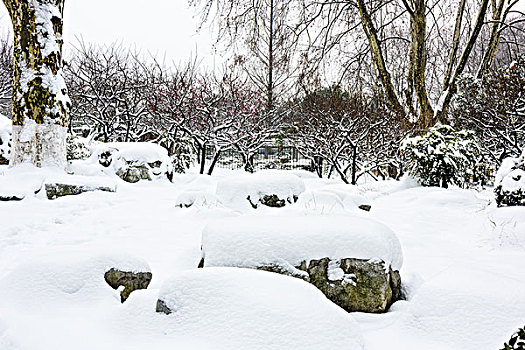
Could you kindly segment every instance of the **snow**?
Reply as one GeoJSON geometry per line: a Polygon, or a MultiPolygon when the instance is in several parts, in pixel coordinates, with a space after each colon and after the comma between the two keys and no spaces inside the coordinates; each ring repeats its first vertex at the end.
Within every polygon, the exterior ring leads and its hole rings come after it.
{"type": "Polygon", "coordinates": [[[10,158],[10,148],[12,128],[12,123],[10,119],[0,114],[0,156],[7,160],[11,159],[10,158]]]}
{"type": "Polygon", "coordinates": [[[326,348],[335,349],[363,349],[359,327],[350,315],[328,301],[322,293],[310,284],[301,280],[268,272],[233,268],[208,268],[183,272],[165,282],[160,291],[159,296],[174,313],[164,317],[171,322],[173,329],[192,337],[196,337],[214,344],[215,349],[310,349],[314,350],[326,348]]]}
{"type": "MultiPolygon", "coordinates": [[[[492,189],[482,191],[418,187],[409,177],[399,181],[370,182],[354,186],[341,185],[340,181],[303,177],[304,190],[297,203],[283,208],[261,208],[247,213],[228,205],[176,208],[176,198],[197,192],[205,196],[215,195],[221,181],[241,182],[253,175],[219,169],[216,175],[176,174],[172,183],[166,180],[147,181],[131,184],[120,181],[116,193],[92,192],[50,200],[32,193],[48,175],[26,165],[13,168],[0,167],[0,186],[7,190],[24,189],[27,198],[18,202],[0,202],[0,350],[44,349],[221,349],[264,348],[261,342],[284,349],[304,348],[329,349],[348,348],[342,345],[359,339],[360,332],[365,349],[485,350],[499,349],[519,327],[523,327],[525,278],[525,207],[496,208],[492,189]],[[407,300],[396,302],[386,314],[345,313],[331,304],[311,286],[301,280],[253,270],[246,271],[209,267],[196,270],[201,256],[202,232],[207,225],[223,235],[244,238],[235,243],[244,247],[252,233],[281,225],[283,229],[270,238],[260,237],[271,245],[279,241],[289,244],[281,250],[292,260],[301,258],[300,249],[339,248],[330,237],[354,228],[355,220],[391,228],[402,245],[403,260],[400,272],[407,300]],[[103,282],[103,270],[114,264],[136,270],[149,267],[154,277],[148,289],[133,292],[125,303],[121,305],[118,293],[103,282]],[[331,193],[344,203],[343,196],[358,196],[372,206],[372,211],[327,209],[321,214],[300,207],[301,196],[310,192],[331,193]],[[160,293],[187,296],[184,300],[174,298],[182,307],[179,313],[165,315],[154,312],[160,293]],[[313,243],[296,237],[309,236],[314,226],[326,228],[313,243]],[[284,342],[294,338],[300,346],[284,342]],[[288,239],[288,232],[295,233],[295,240],[288,239]],[[241,237],[242,226],[250,229],[241,237]]],[[[329,277],[352,283],[352,275],[344,276],[334,262],[329,277]]],[[[261,247],[253,256],[265,255],[269,248],[261,247]]]]}
{"type": "Polygon", "coordinates": [[[281,199],[286,199],[293,203],[293,196],[299,196],[305,189],[304,182],[296,175],[284,171],[270,170],[256,172],[254,175],[244,174],[233,177],[225,178],[217,183],[217,195],[223,204],[241,211],[253,209],[246,197],[250,197],[251,203],[255,203],[266,195],[276,195],[281,199]]]}
{"type": "Polygon", "coordinates": [[[356,216],[308,216],[302,217],[284,216],[246,216],[221,219],[209,223],[203,231],[202,248],[206,266],[228,266],[253,268],[272,265],[297,266],[303,261],[308,262],[313,259],[329,258],[336,261],[345,258],[371,259],[378,258],[397,271],[401,268],[403,260],[401,245],[395,234],[386,226],[376,221],[356,216]]]}

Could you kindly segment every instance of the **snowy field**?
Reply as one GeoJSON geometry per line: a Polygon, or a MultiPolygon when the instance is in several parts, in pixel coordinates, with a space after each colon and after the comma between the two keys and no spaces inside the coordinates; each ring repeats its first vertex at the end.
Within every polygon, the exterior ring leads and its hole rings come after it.
{"type": "MultiPolygon", "coordinates": [[[[214,176],[190,174],[176,175],[172,183],[162,180],[126,183],[115,177],[106,179],[117,183],[117,193],[92,192],[49,200],[42,193],[17,202],[0,202],[0,350],[67,349],[428,349],[487,350],[500,348],[518,328],[525,324],[525,207],[495,208],[491,191],[423,188],[406,179],[402,181],[372,182],[353,187],[336,180],[320,180],[306,173],[298,173],[305,188],[292,183],[288,188],[300,193],[297,202],[281,208],[253,207],[231,195],[246,190],[236,185],[235,179],[253,175],[219,169],[214,176]],[[201,234],[206,225],[218,225],[239,216],[247,216],[242,225],[264,225],[265,219],[277,223],[276,217],[310,220],[355,216],[374,219],[387,226],[398,236],[403,252],[401,275],[407,300],[396,302],[386,314],[347,313],[330,302],[314,287],[301,280],[268,272],[232,268],[208,267],[197,269],[201,256],[201,234]],[[119,294],[104,282],[103,275],[108,266],[141,271],[151,270],[153,278],[148,289],[133,292],[125,303],[121,304],[119,294]],[[173,303],[176,311],[169,315],[154,312],[159,295],[173,303]],[[363,201],[372,206],[370,213],[357,208],[363,201]]],[[[38,186],[39,176],[26,179],[18,177],[18,186],[38,186]]],[[[0,190],[15,186],[0,175],[0,190]]],[[[282,177],[284,183],[291,181],[289,172],[282,177]]],[[[280,177],[274,173],[270,182],[280,177]]]]}

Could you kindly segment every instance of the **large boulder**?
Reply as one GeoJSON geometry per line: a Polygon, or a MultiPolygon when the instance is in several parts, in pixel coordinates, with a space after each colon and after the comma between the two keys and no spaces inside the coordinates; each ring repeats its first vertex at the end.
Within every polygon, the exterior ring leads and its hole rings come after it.
{"type": "Polygon", "coordinates": [[[495,190],[494,188],[496,202],[498,206],[525,206],[525,150],[520,157],[514,158],[507,158],[503,161],[501,166],[496,175],[495,184],[495,190]]]}
{"type": "Polygon", "coordinates": [[[391,304],[401,298],[401,281],[399,270],[402,265],[402,253],[399,241],[393,232],[385,226],[375,221],[356,216],[352,217],[281,217],[256,216],[227,218],[210,223],[203,231],[201,267],[226,266],[250,268],[274,272],[299,278],[311,283],[319,289],[332,301],[349,312],[357,311],[375,313],[387,311],[391,304]]]}
{"type": "Polygon", "coordinates": [[[208,268],[190,270],[176,274],[162,285],[157,302],[157,309],[166,323],[170,324],[174,331],[213,344],[215,349],[235,349],[266,350],[296,349],[307,350],[330,349],[343,349],[352,350],[363,349],[363,341],[359,327],[351,315],[329,302],[319,290],[301,280],[268,272],[235,268],[208,268]]]}

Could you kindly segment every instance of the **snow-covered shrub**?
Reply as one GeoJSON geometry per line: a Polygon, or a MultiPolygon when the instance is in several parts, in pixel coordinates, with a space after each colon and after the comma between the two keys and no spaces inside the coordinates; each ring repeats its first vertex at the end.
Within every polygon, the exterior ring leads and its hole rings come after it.
{"type": "Polygon", "coordinates": [[[10,119],[0,114],[0,164],[8,164],[10,157],[11,137],[12,131],[12,123],[10,119]]]}
{"type": "Polygon", "coordinates": [[[525,150],[520,157],[514,158],[510,157],[505,159],[502,164],[496,175],[495,188],[496,201],[499,206],[525,206],[525,150]]]}
{"type": "Polygon", "coordinates": [[[196,156],[194,151],[190,143],[186,141],[180,141],[175,143],[173,147],[174,149],[172,154],[171,159],[172,164],[174,173],[185,173],[187,169],[188,169],[194,164],[196,160],[196,156]]]}
{"type": "Polygon", "coordinates": [[[520,328],[517,332],[513,334],[509,342],[504,344],[504,348],[500,350],[525,350],[525,327],[522,328],[520,328]]]}
{"type": "Polygon", "coordinates": [[[479,154],[479,148],[473,132],[466,130],[462,130],[457,132],[450,126],[438,124],[430,129],[425,135],[407,138],[402,142],[401,151],[405,158],[407,163],[408,172],[415,177],[424,186],[439,186],[447,188],[449,184],[463,185],[470,176],[475,165],[479,154]]]}
{"type": "Polygon", "coordinates": [[[67,140],[67,161],[76,160],[81,160],[89,158],[91,155],[91,151],[89,147],[86,139],[82,138],[72,135],[68,135],[67,140]]]}

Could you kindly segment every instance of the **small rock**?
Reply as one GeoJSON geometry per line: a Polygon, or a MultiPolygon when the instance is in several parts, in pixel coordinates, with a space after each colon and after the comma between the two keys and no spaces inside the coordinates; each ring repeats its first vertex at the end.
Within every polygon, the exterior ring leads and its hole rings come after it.
{"type": "Polygon", "coordinates": [[[151,281],[153,275],[149,272],[136,272],[122,271],[112,268],[106,272],[104,276],[105,280],[112,288],[116,290],[121,286],[125,287],[121,294],[121,302],[123,303],[129,296],[133,291],[140,289],[146,289],[151,281]]]}
{"type": "Polygon", "coordinates": [[[371,205],[362,204],[364,205],[359,205],[359,209],[366,211],[368,211],[368,213],[371,209],[371,205]]]}
{"type": "Polygon", "coordinates": [[[25,198],[24,196],[8,195],[1,195],[0,193],[0,201],[6,201],[4,202],[11,201],[20,201],[24,199],[25,198]]]}
{"type": "Polygon", "coordinates": [[[157,300],[156,308],[156,312],[163,313],[167,315],[171,314],[172,312],[172,310],[168,307],[164,301],[159,299],[160,300],[157,300]]]}

